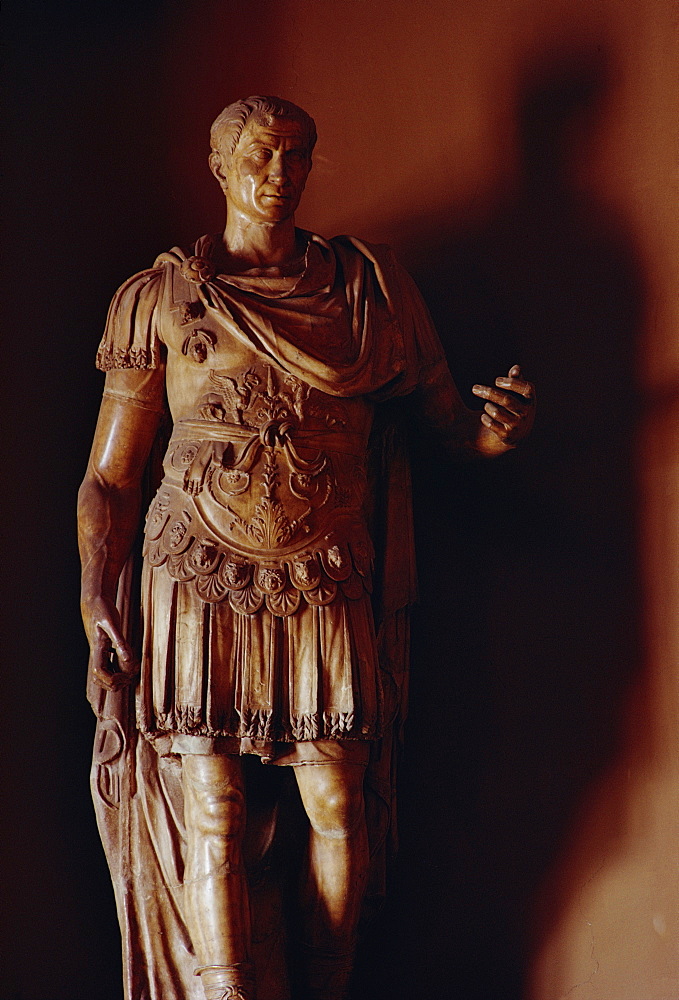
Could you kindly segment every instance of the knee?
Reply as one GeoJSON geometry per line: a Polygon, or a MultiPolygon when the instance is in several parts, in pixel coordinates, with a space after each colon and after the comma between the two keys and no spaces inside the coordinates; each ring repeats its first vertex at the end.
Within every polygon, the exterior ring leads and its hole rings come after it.
{"type": "Polygon", "coordinates": [[[244,831],[245,821],[245,803],[242,790],[234,788],[230,788],[219,791],[211,790],[198,797],[195,815],[195,823],[198,834],[204,837],[221,836],[241,839],[244,831]]]}
{"type": "Polygon", "coordinates": [[[317,835],[332,839],[346,839],[359,831],[364,822],[364,801],[362,784],[347,785],[339,782],[326,780],[319,783],[319,786],[308,792],[304,798],[305,809],[312,828],[317,835]]]}
{"type": "Polygon", "coordinates": [[[244,832],[246,812],[244,791],[240,780],[229,774],[215,773],[209,768],[201,767],[199,762],[193,760],[184,764],[184,786],[186,809],[187,832],[201,838],[233,838],[240,840],[244,832]]]}

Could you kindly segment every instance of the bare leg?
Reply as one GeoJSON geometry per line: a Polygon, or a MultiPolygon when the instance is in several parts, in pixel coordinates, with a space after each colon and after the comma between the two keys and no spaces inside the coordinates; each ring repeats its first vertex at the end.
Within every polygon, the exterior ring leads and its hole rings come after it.
{"type": "Polygon", "coordinates": [[[251,986],[250,925],[247,885],[242,857],[242,843],[245,826],[245,799],[240,759],[226,755],[187,755],[183,756],[182,778],[184,791],[187,846],[184,882],[186,913],[193,944],[200,967],[204,969],[202,980],[208,1000],[221,1000],[229,997],[250,999],[254,996],[251,986]],[[242,986],[243,992],[235,990],[242,986]]]}
{"type": "Polygon", "coordinates": [[[303,891],[305,911],[305,941],[309,954],[309,977],[310,996],[316,1000],[343,1000],[347,993],[355,949],[358,922],[368,871],[368,846],[363,793],[364,768],[355,764],[308,764],[294,768],[301,796],[310,824],[308,859],[303,891]]]}

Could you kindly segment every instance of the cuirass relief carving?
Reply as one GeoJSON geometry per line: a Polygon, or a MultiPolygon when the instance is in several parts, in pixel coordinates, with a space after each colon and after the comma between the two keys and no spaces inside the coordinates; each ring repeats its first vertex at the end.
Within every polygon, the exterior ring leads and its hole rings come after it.
{"type": "Polygon", "coordinates": [[[312,604],[327,604],[336,596],[338,585],[347,596],[357,596],[370,585],[372,551],[362,515],[366,493],[364,446],[359,433],[352,430],[349,406],[271,365],[254,364],[241,373],[209,369],[209,383],[214,389],[200,395],[195,404],[195,418],[178,422],[166,456],[164,482],[150,510],[146,528],[146,555],[152,565],[165,564],[175,580],[193,580],[201,599],[211,602],[229,599],[234,609],[246,614],[254,613],[265,603],[276,616],[295,612],[302,597],[312,604]]]}

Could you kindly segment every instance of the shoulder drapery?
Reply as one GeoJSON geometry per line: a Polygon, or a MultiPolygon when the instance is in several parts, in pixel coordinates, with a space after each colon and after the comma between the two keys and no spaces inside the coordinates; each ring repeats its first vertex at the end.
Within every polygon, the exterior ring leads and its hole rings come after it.
{"type": "Polygon", "coordinates": [[[191,289],[210,316],[228,337],[234,337],[303,381],[328,394],[340,396],[371,396],[380,400],[407,393],[445,363],[443,351],[419,292],[387,246],[370,246],[352,237],[340,236],[328,242],[309,233],[304,267],[300,275],[270,276],[259,270],[234,275],[218,274],[212,260],[217,237],[203,237],[195,244],[193,257],[177,247],[159,257],[154,268],[141,272],[124,283],[113,298],[97,359],[98,368],[157,368],[159,355],[161,290],[164,278],[172,283],[172,295],[178,295],[177,286],[191,289]]]}
{"type": "Polygon", "coordinates": [[[97,353],[96,366],[105,371],[121,369],[155,369],[159,362],[159,346],[157,324],[157,311],[163,275],[163,268],[155,267],[136,274],[123,284],[116,293],[110,305],[104,334],[97,353]]]}

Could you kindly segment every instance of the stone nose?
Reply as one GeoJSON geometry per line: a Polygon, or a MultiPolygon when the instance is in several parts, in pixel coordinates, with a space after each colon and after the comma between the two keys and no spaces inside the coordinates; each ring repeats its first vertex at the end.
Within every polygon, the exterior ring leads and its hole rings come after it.
{"type": "Polygon", "coordinates": [[[279,183],[288,181],[290,175],[289,166],[283,152],[275,152],[269,163],[269,180],[279,183]]]}
{"type": "Polygon", "coordinates": [[[269,162],[269,176],[272,177],[284,176],[284,159],[276,152],[271,158],[269,162]]]}

